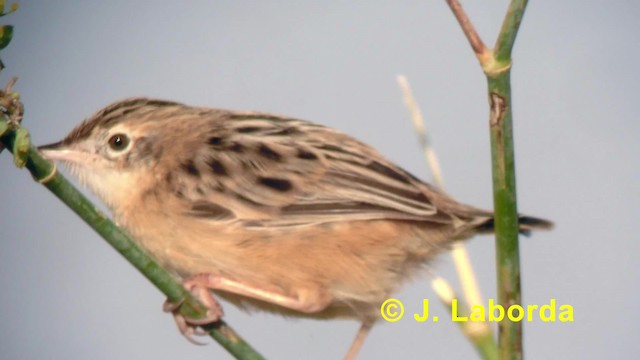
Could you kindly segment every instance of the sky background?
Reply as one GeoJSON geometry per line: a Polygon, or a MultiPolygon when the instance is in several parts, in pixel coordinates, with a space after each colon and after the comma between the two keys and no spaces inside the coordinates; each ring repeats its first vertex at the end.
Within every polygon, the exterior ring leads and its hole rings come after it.
{"type": "MultiPolygon", "coordinates": [[[[114,100],[140,95],[159,97],[195,105],[281,113],[336,127],[376,147],[386,156],[423,179],[430,178],[394,77],[401,73],[407,75],[422,108],[443,169],[446,190],[460,200],[486,209],[492,206],[486,79],[445,1],[369,1],[365,2],[315,1],[22,1],[18,12],[0,20],[16,26],[13,42],[1,55],[7,67],[0,76],[0,84],[16,74],[25,110],[24,122],[37,145],[59,140],[83,119],[114,100]]],[[[525,356],[530,359],[576,359],[629,358],[640,352],[640,287],[638,222],[640,193],[638,85],[640,81],[638,1],[530,1],[514,52],[513,85],[519,211],[555,220],[556,230],[521,239],[523,302],[544,305],[551,299],[574,306],[574,323],[525,323],[525,356]]],[[[179,335],[171,317],[160,310],[165,297],[46,189],[32,181],[28,172],[15,169],[7,151],[0,156],[0,353],[1,359],[225,359],[230,357],[219,345],[194,346],[179,335]]],[[[341,359],[359,326],[355,321],[291,320],[268,314],[246,314],[225,303],[226,321],[269,359],[341,359]]],[[[372,332],[361,353],[361,359],[476,359],[475,351],[452,322],[418,324],[409,317],[393,324],[380,323],[372,332]]],[[[493,44],[508,1],[467,1],[462,2],[486,43],[493,44]]],[[[485,298],[495,298],[494,244],[491,236],[481,236],[468,243],[485,298]]],[[[396,295],[411,313],[419,311],[423,298],[431,299],[433,313],[447,317],[426,277],[417,280],[396,295]]],[[[446,253],[430,266],[435,273],[457,283],[450,256],[446,253]]]]}

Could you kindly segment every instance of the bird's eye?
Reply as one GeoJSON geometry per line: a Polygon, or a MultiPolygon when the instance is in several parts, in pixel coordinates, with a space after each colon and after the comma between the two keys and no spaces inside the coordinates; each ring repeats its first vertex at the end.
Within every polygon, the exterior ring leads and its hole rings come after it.
{"type": "Polygon", "coordinates": [[[121,151],[125,149],[126,149],[130,142],[130,140],[128,136],[124,134],[120,133],[111,136],[108,141],[109,146],[112,150],[117,151],[121,151]]]}

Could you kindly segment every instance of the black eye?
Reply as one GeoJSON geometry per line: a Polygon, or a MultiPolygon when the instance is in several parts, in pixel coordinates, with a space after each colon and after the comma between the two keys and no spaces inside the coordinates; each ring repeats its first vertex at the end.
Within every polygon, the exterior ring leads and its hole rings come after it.
{"type": "Polygon", "coordinates": [[[111,149],[115,151],[121,151],[125,149],[126,149],[129,144],[130,141],[128,136],[124,134],[120,133],[112,135],[109,139],[108,143],[111,149]]]}

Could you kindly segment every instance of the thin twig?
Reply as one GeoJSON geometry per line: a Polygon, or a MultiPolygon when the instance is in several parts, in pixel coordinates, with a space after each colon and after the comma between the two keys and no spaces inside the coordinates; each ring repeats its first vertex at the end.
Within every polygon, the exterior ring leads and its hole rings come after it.
{"type": "Polygon", "coordinates": [[[424,119],[421,110],[414,97],[409,83],[407,79],[404,75],[397,75],[397,81],[403,93],[405,105],[409,111],[420,145],[423,150],[427,165],[434,179],[434,182],[438,187],[443,188],[443,178],[441,168],[436,154],[427,134],[424,119]]]}
{"type": "MultiPolygon", "coordinates": [[[[433,175],[435,184],[439,187],[444,188],[442,173],[437,156],[427,133],[424,118],[421,110],[413,95],[408,79],[402,75],[398,75],[397,80],[403,94],[405,104],[410,113],[415,130],[424,153],[428,167],[433,175]]],[[[466,301],[468,307],[482,304],[482,298],[473,267],[464,243],[456,243],[451,252],[466,301]]],[[[497,347],[493,339],[489,325],[485,322],[473,322],[473,326],[466,326],[460,323],[463,333],[475,346],[484,359],[495,359],[495,356],[490,357],[492,352],[484,348],[489,347],[496,351],[497,347]],[[486,341],[490,342],[489,346],[486,341]]],[[[443,278],[437,278],[432,281],[432,286],[440,296],[442,301],[448,306],[452,303],[444,299],[440,290],[452,288],[443,278]]],[[[446,293],[452,294],[452,290],[446,293]]]]}
{"type": "MultiPolygon", "coordinates": [[[[405,104],[411,115],[412,121],[425,156],[428,167],[433,176],[435,184],[440,188],[444,189],[443,177],[437,156],[427,133],[424,119],[422,112],[413,95],[408,79],[404,75],[400,75],[396,78],[403,93],[405,104]]],[[[482,304],[482,297],[468,253],[463,243],[456,243],[453,248],[452,254],[459,278],[462,285],[464,295],[469,306],[482,304]]]]}
{"type": "Polygon", "coordinates": [[[459,23],[473,50],[480,59],[485,58],[489,51],[480,37],[469,18],[466,14],[462,6],[458,0],[447,0],[447,2],[459,23]]]}
{"type": "Polygon", "coordinates": [[[432,281],[432,286],[442,302],[452,315],[452,320],[458,324],[462,332],[474,346],[484,360],[496,360],[498,357],[498,349],[493,337],[491,329],[486,322],[466,321],[460,321],[460,318],[464,318],[469,319],[470,314],[468,308],[464,308],[459,305],[454,306],[453,302],[458,298],[455,293],[447,281],[441,278],[437,278],[432,281]]]}
{"type": "Polygon", "coordinates": [[[494,48],[494,55],[497,62],[502,62],[511,63],[511,54],[515,41],[528,1],[526,0],[517,0],[515,1],[511,1],[502,24],[501,29],[494,48]]]}
{"type": "MultiPolygon", "coordinates": [[[[483,299],[468,252],[466,246],[462,243],[459,242],[454,244],[451,253],[454,259],[454,262],[467,304],[468,306],[481,305],[483,299]]],[[[490,326],[486,323],[482,323],[488,328],[490,326]]]]}

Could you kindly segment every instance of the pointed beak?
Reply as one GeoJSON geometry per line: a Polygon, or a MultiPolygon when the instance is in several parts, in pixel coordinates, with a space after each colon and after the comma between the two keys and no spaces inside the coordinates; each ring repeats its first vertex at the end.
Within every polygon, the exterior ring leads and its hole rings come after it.
{"type": "Polygon", "coordinates": [[[76,152],[68,148],[62,141],[57,142],[37,147],[42,154],[45,158],[53,161],[56,160],[68,161],[74,159],[74,155],[76,152]]]}
{"type": "Polygon", "coordinates": [[[53,150],[57,150],[63,146],[63,141],[59,141],[57,142],[41,146],[40,145],[37,149],[44,152],[44,151],[53,150]]]}

